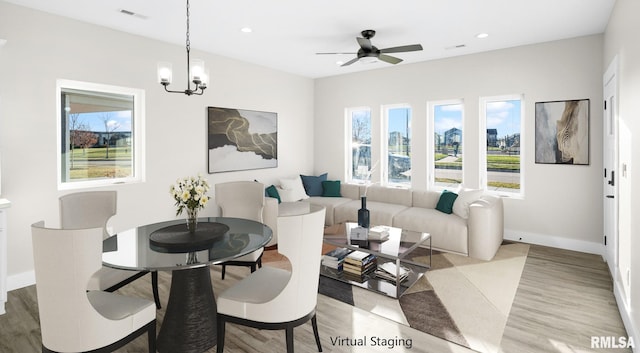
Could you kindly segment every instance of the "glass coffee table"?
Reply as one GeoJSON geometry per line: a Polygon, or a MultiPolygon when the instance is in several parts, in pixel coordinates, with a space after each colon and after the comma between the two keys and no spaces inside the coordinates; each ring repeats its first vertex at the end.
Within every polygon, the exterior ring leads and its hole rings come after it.
{"type": "Polygon", "coordinates": [[[323,276],[331,278],[386,295],[397,299],[422,276],[431,266],[432,251],[430,234],[403,230],[395,227],[385,227],[390,235],[385,241],[375,240],[362,241],[351,239],[352,229],[357,228],[357,224],[348,222],[337,234],[325,234],[323,239],[324,243],[337,247],[374,255],[376,257],[378,270],[370,271],[361,276],[355,276],[343,270],[339,270],[323,264],[319,273],[323,276]],[[410,260],[408,255],[418,248],[428,245],[428,253],[429,259],[428,264],[410,260]],[[387,268],[392,273],[381,270],[381,266],[387,268]],[[406,272],[406,276],[402,277],[400,272],[406,272]]]}

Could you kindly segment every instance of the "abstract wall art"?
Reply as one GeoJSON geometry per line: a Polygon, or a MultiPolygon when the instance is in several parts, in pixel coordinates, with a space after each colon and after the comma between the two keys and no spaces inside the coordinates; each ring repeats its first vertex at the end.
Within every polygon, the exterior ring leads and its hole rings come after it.
{"type": "Polygon", "coordinates": [[[277,167],[277,113],[260,111],[215,107],[208,107],[208,173],[215,173],[277,167]]]}
{"type": "Polygon", "coordinates": [[[535,162],[543,164],[558,164],[589,165],[589,128],[590,104],[589,98],[588,99],[574,100],[543,102],[535,102],[535,162]]]}

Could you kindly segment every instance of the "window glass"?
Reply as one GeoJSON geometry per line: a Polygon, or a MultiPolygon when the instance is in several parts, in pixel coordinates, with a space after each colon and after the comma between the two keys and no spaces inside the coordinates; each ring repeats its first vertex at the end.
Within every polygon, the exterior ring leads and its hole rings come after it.
{"type": "Polygon", "coordinates": [[[103,185],[118,182],[140,181],[141,173],[139,169],[139,144],[142,116],[141,111],[143,94],[138,90],[70,81],[61,81],[58,86],[59,98],[59,139],[60,143],[59,166],[59,184],[61,189],[103,185]]]}
{"type": "Polygon", "coordinates": [[[487,189],[501,193],[520,194],[522,186],[521,159],[521,135],[522,99],[518,96],[498,98],[487,98],[483,100],[486,125],[485,152],[485,185],[487,189]]]}
{"type": "Polygon", "coordinates": [[[352,109],[348,110],[347,117],[350,134],[350,143],[347,150],[348,151],[349,171],[348,180],[355,182],[366,182],[370,180],[371,176],[371,116],[369,108],[362,108],[358,109],[352,109]]]}
{"type": "Polygon", "coordinates": [[[463,182],[463,140],[462,136],[463,120],[463,106],[461,101],[457,103],[433,104],[432,108],[434,132],[434,154],[433,185],[439,188],[454,188],[463,182]]]}
{"type": "Polygon", "coordinates": [[[411,108],[407,106],[396,106],[385,108],[387,138],[386,151],[388,156],[386,172],[386,180],[388,184],[398,184],[404,186],[411,186],[411,108]]]}

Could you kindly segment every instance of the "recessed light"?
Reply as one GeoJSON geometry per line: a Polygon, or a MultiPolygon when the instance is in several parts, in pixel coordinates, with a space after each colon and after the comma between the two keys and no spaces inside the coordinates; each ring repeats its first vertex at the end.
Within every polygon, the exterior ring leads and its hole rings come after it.
{"type": "Polygon", "coordinates": [[[480,33],[476,35],[476,38],[481,39],[487,38],[490,35],[487,33],[480,33]]]}
{"type": "Polygon", "coordinates": [[[144,15],[128,10],[124,9],[119,9],[119,12],[126,15],[136,17],[142,19],[147,19],[148,17],[144,15]]]}
{"type": "Polygon", "coordinates": [[[241,32],[246,33],[250,33],[252,32],[252,28],[248,27],[243,27],[242,29],[241,27],[241,32]]]}

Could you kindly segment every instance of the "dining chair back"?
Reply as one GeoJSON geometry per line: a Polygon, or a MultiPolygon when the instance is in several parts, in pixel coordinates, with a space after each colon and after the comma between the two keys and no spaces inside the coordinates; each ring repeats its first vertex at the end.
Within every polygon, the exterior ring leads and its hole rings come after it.
{"type": "Polygon", "coordinates": [[[315,310],[317,302],[323,233],[324,229],[325,207],[308,204],[308,213],[278,217],[278,251],[288,259],[291,266],[290,270],[266,266],[256,271],[219,295],[217,304],[218,310],[218,353],[223,352],[225,323],[229,322],[264,329],[286,329],[287,352],[293,352],[293,328],[311,320],[318,350],[322,352],[317,326],[315,310]]]}
{"type": "MultiPolygon", "coordinates": [[[[250,181],[233,181],[229,182],[215,184],[215,199],[217,204],[221,210],[221,216],[247,219],[263,223],[263,212],[265,204],[265,189],[262,183],[250,181]]],[[[250,267],[252,273],[258,268],[262,267],[262,255],[265,248],[261,248],[253,252],[230,261],[222,263],[222,279],[225,279],[226,270],[226,266],[243,266],[250,267]]]]}
{"type": "MultiPolygon", "coordinates": [[[[68,194],[59,197],[59,203],[60,225],[62,229],[73,229],[94,228],[101,227],[103,230],[103,239],[111,236],[107,230],[107,223],[117,212],[117,191],[89,191],[68,194]]],[[[137,279],[150,272],[148,271],[141,271],[139,272],[115,269],[102,266],[100,270],[93,275],[87,285],[87,290],[101,290],[112,292],[137,279]]],[[[152,270],[152,289],[157,309],[161,308],[159,297],[158,282],[157,272],[152,270]]]]}
{"type": "Polygon", "coordinates": [[[45,228],[43,221],[31,225],[33,247],[38,307],[41,329],[43,352],[53,351],[59,352],[112,351],[146,332],[148,336],[150,352],[155,352],[155,339],[156,313],[154,303],[146,299],[127,297],[118,294],[99,291],[86,291],[87,283],[92,275],[101,268],[103,227],[80,229],[57,229],[45,228]]]}

